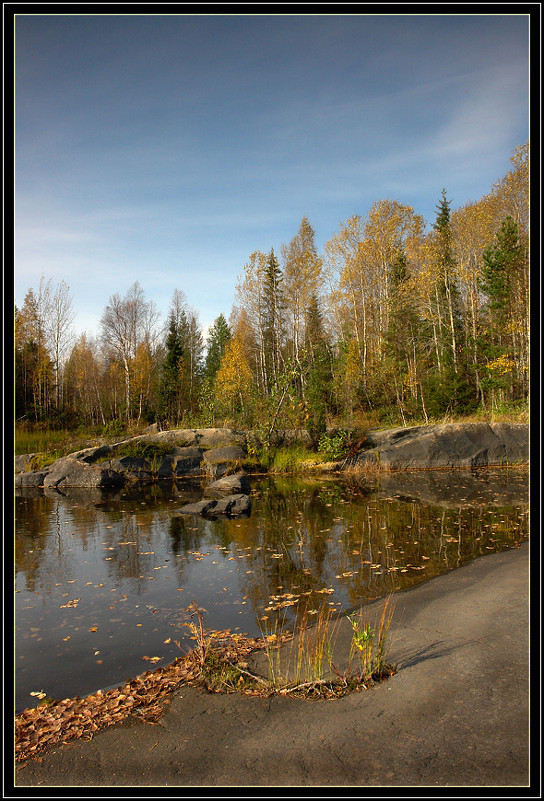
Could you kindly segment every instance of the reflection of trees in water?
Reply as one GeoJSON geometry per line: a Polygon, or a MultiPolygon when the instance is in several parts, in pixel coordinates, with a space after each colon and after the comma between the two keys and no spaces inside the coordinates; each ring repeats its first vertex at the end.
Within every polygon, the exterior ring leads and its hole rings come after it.
{"type": "MultiPolygon", "coordinates": [[[[248,596],[255,612],[259,616],[270,603],[270,598],[289,592],[300,597],[302,603],[312,605],[322,600],[318,595],[326,583],[329,571],[327,566],[335,549],[332,538],[323,537],[323,529],[332,527],[335,510],[334,499],[331,495],[331,488],[305,484],[284,479],[277,482],[267,481],[254,501],[254,512],[250,520],[236,524],[235,539],[239,552],[245,555],[243,563],[238,563],[239,578],[243,594],[248,596]]],[[[280,616],[289,615],[290,607],[286,607],[280,616]]],[[[273,620],[275,614],[268,613],[273,620]]]]}
{"type": "Polygon", "coordinates": [[[526,520],[519,507],[499,508],[470,507],[444,508],[391,498],[381,498],[341,486],[308,487],[285,479],[279,483],[268,482],[254,501],[254,514],[250,520],[236,524],[235,537],[239,555],[244,554],[244,562],[238,561],[238,571],[243,594],[248,596],[258,618],[273,597],[289,592],[302,596],[298,603],[325,604],[342,596],[346,606],[353,606],[396,590],[408,588],[490,551],[512,546],[526,535],[526,520]],[[318,594],[324,587],[337,589],[336,595],[318,594]]]}
{"type": "Polygon", "coordinates": [[[254,485],[252,516],[245,518],[209,520],[179,515],[178,494],[160,487],[154,494],[133,491],[105,497],[73,493],[66,497],[37,494],[17,498],[16,571],[24,574],[28,591],[49,593],[56,582],[65,580],[75,563],[69,546],[76,541],[85,550],[95,548],[98,560],[103,558],[111,583],[130,582],[131,590],[140,595],[145,591],[148,578],[172,556],[169,567],[177,571],[179,584],[200,551],[215,546],[219,559],[232,559],[240,589],[259,618],[272,597],[291,592],[300,597],[299,604],[320,605],[340,600],[350,607],[393,590],[406,589],[480,555],[511,546],[527,536],[527,513],[518,506],[496,507],[478,505],[438,506],[372,494],[346,483],[268,479],[254,485]],[[335,594],[320,594],[322,589],[335,587],[335,594]],[[66,536],[74,530],[73,539],[66,536]]]}
{"type": "Polygon", "coordinates": [[[35,592],[39,581],[41,566],[43,562],[43,550],[47,547],[52,536],[49,530],[49,519],[53,506],[53,501],[43,496],[30,495],[26,497],[15,497],[16,534],[14,544],[15,568],[17,573],[23,573],[25,577],[25,586],[28,591],[35,592]]]}
{"type": "Polygon", "coordinates": [[[17,497],[15,513],[16,523],[15,550],[15,570],[24,574],[26,589],[31,592],[39,592],[45,596],[50,594],[54,585],[63,582],[73,570],[75,561],[65,543],[65,538],[69,530],[66,525],[66,508],[64,498],[58,494],[52,497],[41,494],[24,497],[17,497]]]}
{"type": "Polygon", "coordinates": [[[168,532],[170,539],[170,543],[172,550],[175,555],[184,556],[190,551],[195,551],[200,549],[202,538],[201,526],[195,525],[196,521],[191,517],[184,517],[180,515],[171,517],[168,523],[168,532]]]}

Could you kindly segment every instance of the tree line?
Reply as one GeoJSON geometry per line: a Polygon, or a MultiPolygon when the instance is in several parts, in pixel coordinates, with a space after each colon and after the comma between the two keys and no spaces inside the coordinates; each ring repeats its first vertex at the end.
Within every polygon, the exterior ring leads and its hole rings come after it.
{"type": "Polygon", "coordinates": [[[529,378],[529,143],[514,149],[510,170],[481,198],[453,211],[445,189],[437,199],[436,216],[430,229],[412,207],[388,199],[375,202],[365,217],[355,215],[346,220],[318,254],[311,222],[304,216],[295,236],[279,250],[252,252],[238,279],[229,320],[221,313],[204,340],[196,311],[178,288],[174,291],[166,323],[161,325],[157,308],[136,281],[123,297],[115,293],[106,305],[96,337],[73,334],[74,313],[68,285],[42,280],[38,289],[28,289],[22,308],[15,310],[15,399],[16,419],[69,427],[81,424],[113,427],[131,422],[160,421],[171,427],[228,424],[261,429],[264,436],[275,428],[307,428],[319,434],[330,424],[353,427],[365,418],[392,424],[434,420],[450,414],[492,413],[505,406],[521,407],[528,402],[529,378]]]}

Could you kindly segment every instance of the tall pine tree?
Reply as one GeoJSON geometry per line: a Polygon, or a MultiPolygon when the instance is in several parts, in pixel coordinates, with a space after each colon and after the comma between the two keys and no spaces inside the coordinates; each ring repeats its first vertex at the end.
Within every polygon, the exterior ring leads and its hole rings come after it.
{"type": "Polygon", "coordinates": [[[207,341],[207,351],[204,364],[204,376],[207,383],[213,385],[224,354],[226,345],[231,337],[231,330],[223,314],[220,314],[208,332],[207,341]]]}
{"type": "Polygon", "coordinates": [[[282,273],[277,259],[272,248],[268,257],[265,268],[263,291],[263,332],[266,366],[266,374],[268,378],[270,390],[272,384],[276,385],[280,374],[282,363],[282,354],[281,350],[283,303],[281,284],[282,280],[282,273]]]}
{"type": "Polygon", "coordinates": [[[446,198],[446,192],[444,188],[437,209],[436,219],[433,227],[435,232],[434,242],[437,276],[437,281],[435,289],[437,325],[437,366],[428,383],[430,393],[429,404],[432,413],[436,415],[447,413],[462,413],[470,410],[476,402],[476,393],[468,378],[466,360],[466,348],[463,339],[463,323],[461,297],[457,282],[451,223],[450,201],[446,198]]]}
{"type": "Polygon", "coordinates": [[[161,415],[167,418],[170,423],[177,424],[182,415],[182,394],[184,359],[185,354],[183,330],[184,313],[177,314],[171,310],[169,317],[168,332],[165,343],[166,355],[161,369],[160,392],[160,403],[161,415]]]}

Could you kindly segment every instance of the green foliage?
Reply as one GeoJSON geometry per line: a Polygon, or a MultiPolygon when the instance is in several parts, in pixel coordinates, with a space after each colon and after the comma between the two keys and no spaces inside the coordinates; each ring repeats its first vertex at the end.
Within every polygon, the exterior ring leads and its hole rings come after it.
{"type": "Polygon", "coordinates": [[[268,452],[263,461],[267,461],[268,470],[273,473],[286,473],[297,472],[303,464],[314,463],[318,461],[314,452],[301,445],[291,445],[293,446],[276,448],[268,452]]]}
{"type": "Polygon", "coordinates": [[[51,451],[47,453],[38,453],[32,458],[29,469],[33,471],[41,470],[50,465],[63,455],[62,451],[51,451]]]}
{"type": "Polygon", "coordinates": [[[106,437],[116,437],[123,436],[126,432],[127,428],[125,423],[121,420],[109,420],[103,427],[103,435],[106,437]]]}
{"type": "Polygon", "coordinates": [[[508,216],[502,222],[500,231],[496,234],[496,244],[484,249],[483,256],[482,276],[480,282],[480,286],[487,298],[487,306],[491,316],[494,331],[498,331],[506,325],[510,315],[513,285],[517,274],[525,257],[525,251],[519,240],[518,226],[512,218],[508,216]]]}
{"type": "Polygon", "coordinates": [[[224,354],[227,342],[231,339],[232,333],[223,314],[220,314],[209,331],[207,339],[207,351],[203,370],[204,376],[209,386],[213,387],[218,370],[219,371],[224,354]]]}
{"type": "Polygon", "coordinates": [[[491,397],[491,407],[496,410],[498,405],[524,392],[519,375],[520,371],[515,356],[516,342],[526,326],[524,321],[512,302],[514,296],[524,294],[523,282],[526,271],[527,252],[525,247],[520,240],[517,223],[508,215],[502,222],[494,244],[485,249],[483,253],[482,273],[479,285],[485,296],[485,327],[481,332],[478,344],[484,363],[481,384],[484,395],[491,397]]]}
{"type": "Polygon", "coordinates": [[[318,447],[319,453],[325,456],[332,461],[337,461],[343,458],[347,455],[349,436],[348,431],[339,431],[332,435],[325,433],[320,436],[318,447]]]}
{"type": "Polygon", "coordinates": [[[391,596],[388,596],[384,602],[380,616],[373,626],[364,618],[359,621],[353,616],[347,615],[353,631],[351,647],[350,664],[352,655],[357,654],[359,658],[361,673],[361,677],[363,681],[374,676],[379,675],[386,669],[390,669],[386,662],[389,645],[388,636],[396,603],[391,601],[391,596]]]}
{"type": "Polygon", "coordinates": [[[183,361],[185,353],[183,338],[183,323],[175,318],[174,313],[170,314],[169,327],[165,345],[166,349],[166,354],[161,371],[160,395],[161,405],[161,416],[174,420],[178,420],[180,415],[180,406],[183,372],[183,361]]]}
{"type": "Polygon", "coordinates": [[[176,426],[186,413],[193,414],[198,406],[201,369],[202,339],[195,316],[184,308],[175,308],[170,311],[168,331],[165,343],[165,357],[161,367],[160,386],[160,415],[176,426]]]}

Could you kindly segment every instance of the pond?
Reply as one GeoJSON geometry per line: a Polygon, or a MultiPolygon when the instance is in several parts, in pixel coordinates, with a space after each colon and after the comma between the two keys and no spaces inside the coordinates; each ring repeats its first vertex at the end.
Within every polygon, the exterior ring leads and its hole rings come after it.
{"type": "Polygon", "coordinates": [[[178,514],[181,505],[202,498],[202,486],[197,482],[169,482],[107,494],[96,490],[19,490],[15,498],[15,678],[17,711],[37,704],[37,691],[57,700],[115,686],[151,668],[166,665],[192,646],[185,609],[194,601],[203,611],[205,627],[261,636],[293,621],[297,611],[315,615],[323,604],[339,614],[388,593],[409,588],[478,557],[515,546],[528,537],[528,470],[496,470],[413,473],[382,476],[379,488],[370,489],[355,480],[322,477],[307,479],[252,477],[251,515],[240,518],[210,520],[178,514]]]}

